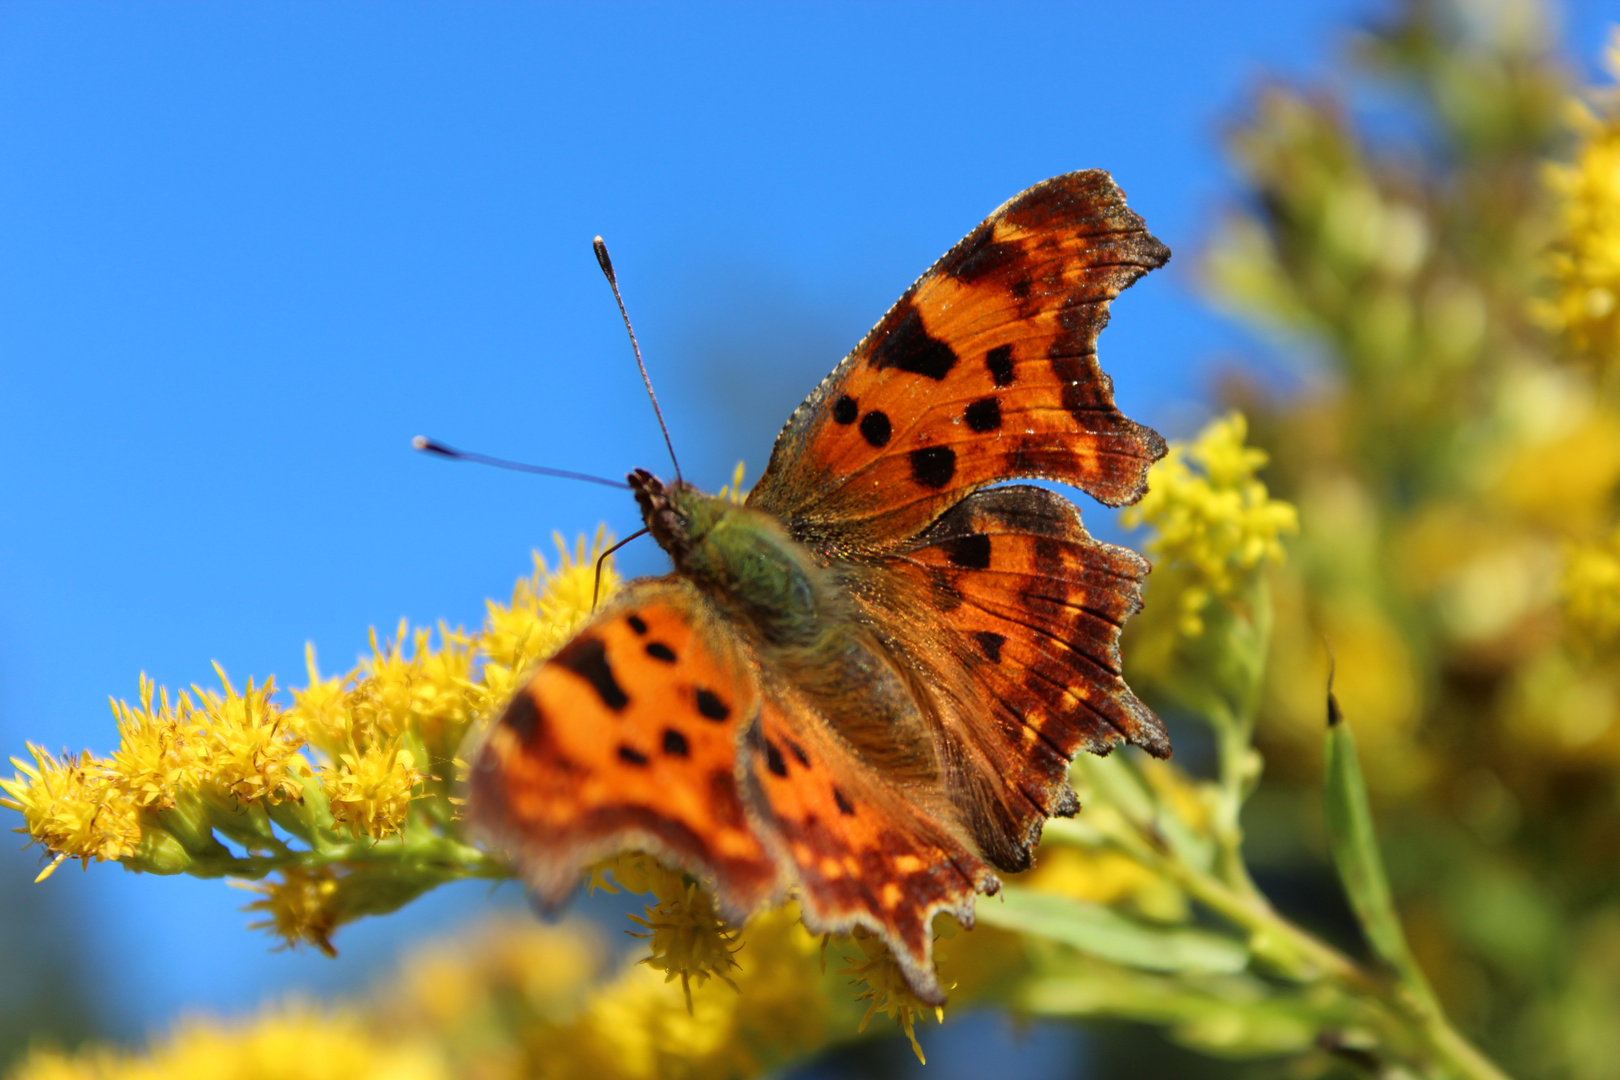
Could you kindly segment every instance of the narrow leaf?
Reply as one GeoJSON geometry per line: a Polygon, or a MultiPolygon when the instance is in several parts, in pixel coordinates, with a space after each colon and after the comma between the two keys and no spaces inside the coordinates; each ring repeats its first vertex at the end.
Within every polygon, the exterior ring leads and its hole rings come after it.
{"type": "Polygon", "coordinates": [[[980,921],[1012,931],[1044,937],[1072,947],[1091,956],[1145,971],[1227,973],[1243,970],[1249,958],[1246,946],[1228,937],[1189,927],[1159,927],[1130,918],[1109,907],[1008,885],[1001,893],[1002,902],[986,901],[979,905],[975,916],[980,921]]]}
{"type": "Polygon", "coordinates": [[[1419,1001],[1432,1006],[1433,993],[1413,958],[1396,912],[1378,846],[1366,788],[1351,730],[1345,722],[1330,685],[1328,696],[1328,730],[1326,742],[1325,779],[1326,816],[1332,856],[1354,912],[1373,951],[1394,969],[1419,1001]]]}

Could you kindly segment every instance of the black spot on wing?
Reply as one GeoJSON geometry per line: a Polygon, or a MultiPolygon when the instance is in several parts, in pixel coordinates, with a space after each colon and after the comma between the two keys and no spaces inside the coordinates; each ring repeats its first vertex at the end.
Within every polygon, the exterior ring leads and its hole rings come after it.
{"type": "Polygon", "coordinates": [[[785,740],[791,754],[798,760],[801,765],[808,767],[810,763],[805,751],[797,744],[791,740],[785,740]]]}
{"type": "Polygon", "coordinates": [[[1000,428],[1002,421],[999,400],[993,396],[972,402],[964,412],[964,419],[971,430],[977,433],[986,433],[1000,428]]]}
{"type": "Polygon", "coordinates": [[[1009,266],[1021,258],[1021,248],[1018,244],[994,241],[994,226],[986,225],[976,230],[945,258],[943,265],[944,271],[960,281],[970,283],[1009,266]]]}
{"type": "Polygon", "coordinates": [[[689,746],[688,741],[682,733],[672,728],[665,728],[662,737],[662,744],[663,752],[667,755],[685,758],[689,755],[689,746]]]}
{"type": "Polygon", "coordinates": [[[621,711],[629,704],[629,698],[617,682],[606,657],[606,647],[600,638],[587,636],[576,638],[555,655],[553,661],[589,682],[604,705],[615,713],[621,711]]]}
{"type": "Polygon", "coordinates": [[[620,744],[617,749],[617,755],[625,763],[639,767],[645,767],[649,762],[647,756],[624,744],[620,744]]]}
{"type": "Polygon", "coordinates": [[[1032,280],[1028,277],[1024,277],[1013,282],[1009,289],[1012,295],[1019,300],[1023,300],[1028,298],[1032,289],[1032,280]]]}
{"type": "Polygon", "coordinates": [[[956,464],[955,450],[945,446],[931,446],[912,451],[909,456],[913,478],[921,485],[936,489],[943,489],[954,476],[956,464]]]}
{"type": "Polygon", "coordinates": [[[860,427],[861,434],[871,446],[879,448],[884,446],[889,442],[892,430],[891,423],[886,414],[878,410],[872,410],[861,418],[860,427]]]}
{"type": "Polygon", "coordinates": [[[908,300],[898,311],[896,320],[873,351],[872,364],[880,370],[895,368],[942,381],[959,360],[954,351],[944,342],[930,336],[926,331],[920,312],[908,300]]]}
{"type": "Polygon", "coordinates": [[[1006,387],[1014,382],[1014,369],[1012,357],[1012,349],[1010,345],[1001,345],[988,351],[985,358],[986,365],[992,376],[994,383],[997,387],[1006,387]]]}
{"type": "Polygon", "coordinates": [[[833,407],[832,414],[834,421],[841,425],[848,425],[855,421],[859,412],[856,400],[847,395],[843,395],[838,398],[833,407]]]}
{"type": "Polygon", "coordinates": [[[991,562],[991,537],[985,534],[974,533],[946,540],[940,546],[947,558],[954,566],[980,570],[987,569],[991,562]]]}
{"type": "Polygon", "coordinates": [[[635,634],[639,635],[644,635],[647,631],[647,623],[637,615],[632,614],[627,617],[627,622],[635,634]]]}
{"type": "Polygon", "coordinates": [[[712,721],[722,722],[728,719],[731,713],[730,707],[716,694],[706,688],[698,688],[696,692],[696,704],[700,715],[712,721]]]}
{"type": "Polygon", "coordinates": [[[1049,359],[1054,374],[1062,384],[1060,399],[1062,405],[1082,427],[1092,421],[1099,401],[1099,390],[1108,391],[1107,376],[1096,369],[1094,362],[1089,364],[1074,356],[1057,356],[1049,359]]]}
{"type": "Polygon", "coordinates": [[[645,650],[647,655],[664,663],[674,663],[677,658],[675,652],[666,644],[654,641],[646,645],[645,650]]]}
{"type": "Polygon", "coordinates": [[[786,763],[776,745],[767,739],[764,743],[768,770],[779,777],[787,777],[786,763]]]}
{"type": "Polygon", "coordinates": [[[847,816],[853,816],[855,812],[854,806],[838,787],[834,786],[832,790],[835,803],[841,813],[847,816]]]}
{"type": "Polygon", "coordinates": [[[994,663],[999,663],[1002,646],[1005,644],[1006,639],[1003,635],[990,631],[977,631],[972,635],[987,659],[994,663]]]}
{"type": "Polygon", "coordinates": [[[501,723],[514,732],[523,742],[528,743],[534,740],[542,730],[542,719],[535,701],[527,691],[523,690],[512,698],[501,719],[501,723]]]}

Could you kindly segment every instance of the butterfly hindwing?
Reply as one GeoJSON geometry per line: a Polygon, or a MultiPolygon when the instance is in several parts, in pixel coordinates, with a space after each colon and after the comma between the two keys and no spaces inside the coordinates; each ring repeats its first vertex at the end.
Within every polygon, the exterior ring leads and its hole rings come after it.
{"type": "Polygon", "coordinates": [[[883,620],[921,673],[920,680],[940,689],[935,707],[948,734],[960,747],[964,801],[972,807],[974,835],[1000,869],[1026,867],[1044,817],[1073,813],[1075,803],[1066,782],[1069,762],[1081,750],[1102,754],[1127,742],[1167,757],[1170,745],[1161,721],[1137,700],[1122,678],[1119,637],[1124,621],[1140,607],[1140,587],[1149,567],[1138,555],[1089,537],[1073,504],[1053,492],[1027,485],[982,490],[966,499],[883,565],[893,576],[883,620]]]}
{"type": "Polygon", "coordinates": [[[908,538],[976,487],[1014,477],[1037,477],[1072,483],[1112,506],[1134,501],[1145,489],[1145,469],[1165,451],[1160,436],[1124,417],[1114,405],[1111,382],[1097,365],[1094,347],[1111,299],[1170,255],[1132,211],[1107,173],[1095,170],[1060,176],[1028,189],[995,212],[921,278],[791,417],[749,502],[782,517],[800,539],[841,550],[883,551],[908,538]]]}
{"type": "Polygon", "coordinates": [[[543,903],[554,907],[571,893],[585,864],[626,849],[645,850],[709,882],[724,910],[738,918],[780,894],[786,883],[777,859],[761,844],[738,785],[737,745],[760,707],[756,681],[734,633],[713,615],[706,597],[682,578],[673,577],[633,581],[562,650],[541,665],[491,729],[473,760],[469,810],[474,832],[512,856],[543,903]]]}
{"type": "Polygon", "coordinates": [[[970,927],[975,893],[997,889],[998,881],[975,851],[973,840],[958,825],[944,787],[900,785],[862,757],[828,723],[825,717],[787,687],[768,685],[759,723],[746,748],[752,781],[774,839],[795,867],[803,920],[813,932],[847,932],[858,924],[884,937],[918,997],[937,1004],[945,1000],[932,963],[932,924],[935,913],[946,910],[970,927]]]}

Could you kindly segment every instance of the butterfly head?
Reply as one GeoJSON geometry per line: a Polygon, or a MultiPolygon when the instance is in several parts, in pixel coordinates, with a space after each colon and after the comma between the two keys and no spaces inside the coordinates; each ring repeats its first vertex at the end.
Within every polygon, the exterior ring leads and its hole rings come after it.
{"type": "Polygon", "coordinates": [[[692,547],[707,530],[706,515],[701,513],[701,504],[711,501],[684,481],[678,480],[669,485],[645,469],[638,468],[628,475],[627,479],[634,493],[646,527],[659,545],[672,556],[678,566],[684,564],[692,547]]]}

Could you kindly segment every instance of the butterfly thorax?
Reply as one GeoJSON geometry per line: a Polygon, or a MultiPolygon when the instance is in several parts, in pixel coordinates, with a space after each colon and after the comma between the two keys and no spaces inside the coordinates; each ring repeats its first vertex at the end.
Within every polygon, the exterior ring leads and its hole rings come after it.
{"type": "Polygon", "coordinates": [[[668,486],[649,472],[638,469],[628,476],[650,534],[673,558],[677,572],[703,589],[716,603],[754,628],[765,642],[782,647],[811,644],[821,631],[827,616],[825,574],[808,550],[790,537],[776,517],[702,492],[680,480],[668,486]]]}

